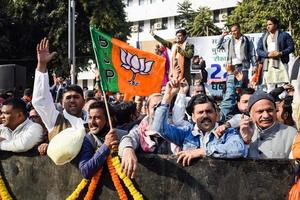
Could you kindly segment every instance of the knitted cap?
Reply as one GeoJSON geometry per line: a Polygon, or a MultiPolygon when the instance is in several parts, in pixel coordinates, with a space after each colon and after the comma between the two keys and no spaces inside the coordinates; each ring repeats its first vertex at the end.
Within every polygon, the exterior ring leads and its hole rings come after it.
{"type": "Polygon", "coordinates": [[[276,106],[275,103],[275,101],[271,94],[265,92],[261,90],[259,90],[252,94],[248,102],[248,110],[250,111],[252,106],[257,102],[263,99],[266,99],[270,101],[276,106]]]}

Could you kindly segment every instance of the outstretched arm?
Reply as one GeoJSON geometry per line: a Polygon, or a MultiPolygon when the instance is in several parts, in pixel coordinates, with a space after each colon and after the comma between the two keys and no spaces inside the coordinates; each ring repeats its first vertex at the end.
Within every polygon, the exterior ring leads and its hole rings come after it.
{"type": "Polygon", "coordinates": [[[156,40],[165,46],[170,49],[172,48],[173,43],[163,39],[163,38],[160,37],[155,34],[153,30],[151,30],[150,33],[154,38],[156,40]]]}
{"type": "Polygon", "coordinates": [[[37,111],[41,117],[49,133],[53,128],[55,124],[57,116],[59,112],[56,110],[50,90],[49,83],[49,79],[47,71],[47,63],[51,61],[57,52],[49,53],[49,42],[45,37],[36,47],[37,52],[37,56],[38,62],[35,74],[32,103],[34,107],[37,111]]]}

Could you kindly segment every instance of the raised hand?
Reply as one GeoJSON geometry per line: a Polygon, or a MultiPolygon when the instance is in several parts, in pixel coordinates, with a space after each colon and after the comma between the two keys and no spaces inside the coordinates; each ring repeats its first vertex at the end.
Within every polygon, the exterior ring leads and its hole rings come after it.
{"type": "Polygon", "coordinates": [[[179,93],[183,94],[187,94],[189,90],[189,86],[187,81],[184,79],[183,78],[180,82],[180,88],[179,93]]]}
{"type": "Polygon", "coordinates": [[[242,115],[242,117],[240,123],[240,134],[243,140],[246,144],[249,144],[251,141],[252,137],[254,133],[254,127],[252,119],[250,117],[242,115]]]}
{"type": "Polygon", "coordinates": [[[44,73],[47,71],[47,63],[51,61],[57,53],[55,52],[50,53],[49,50],[49,42],[47,38],[44,38],[44,40],[43,38],[39,44],[38,43],[36,48],[37,52],[37,57],[38,61],[37,70],[44,73]]]}
{"type": "Polygon", "coordinates": [[[179,86],[180,84],[179,85],[179,80],[175,79],[173,80],[172,80],[167,83],[165,91],[162,102],[165,103],[166,103],[170,104],[173,97],[178,93],[180,88],[179,86]]]}

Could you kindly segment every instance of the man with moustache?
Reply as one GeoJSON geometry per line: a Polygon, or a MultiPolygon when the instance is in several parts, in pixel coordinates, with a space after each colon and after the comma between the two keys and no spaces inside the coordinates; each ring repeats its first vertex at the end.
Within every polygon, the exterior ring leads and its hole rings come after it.
{"type": "Polygon", "coordinates": [[[274,98],[269,94],[262,91],[257,91],[249,98],[248,106],[250,118],[246,118],[242,117],[240,124],[240,133],[245,143],[250,145],[248,157],[253,158],[268,158],[277,159],[288,158],[290,153],[294,138],[298,131],[294,128],[278,122],[276,118],[276,107],[274,98]]]}
{"type": "Polygon", "coordinates": [[[228,35],[228,31],[225,30],[222,34],[217,44],[217,48],[219,49],[223,49],[226,51],[227,55],[227,65],[231,66],[233,69],[233,71],[241,72],[243,73],[243,77],[241,81],[242,86],[243,88],[247,88],[249,80],[248,81],[248,76],[250,67],[250,63],[255,69],[256,65],[256,55],[254,45],[250,38],[249,38],[241,33],[240,29],[241,29],[240,25],[236,23],[231,26],[231,31],[232,37],[225,39],[225,36],[228,35]]]}
{"type": "Polygon", "coordinates": [[[45,37],[37,46],[37,54],[38,62],[37,67],[35,72],[35,76],[33,92],[32,104],[42,119],[49,133],[48,136],[50,140],[56,135],[63,130],[67,128],[72,127],[78,129],[84,129],[84,125],[86,122],[87,114],[82,109],[84,105],[84,100],[83,91],[81,87],[77,85],[70,85],[65,88],[63,94],[63,113],[60,113],[56,108],[52,96],[50,92],[49,79],[48,74],[47,65],[55,56],[56,52],[49,53],[49,42],[45,37]]]}
{"type": "MultiPolygon", "coordinates": [[[[113,149],[117,148],[118,142],[118,138],[120,138],[128,132],[117,129],[110,129],[108,121],[108,117],[105,106],[105,102],[95,102],[90,105],[89,110],[88,124],[90,132],[86,134],[80,151],[75,160],[78,161],[79,169],[83,177],[88,179],[92,177],[102,166],[105,162],[109,154],[113,149]]],[[[109,105],[110,114],[112,111],[109,105]]]]}
{"type": "Polygon", "coordinates": [[[187,109],[188,114],[191,116],[195,125],[191,124],[180,128],[170,124],[166,121],[170,103],[173,97],[178,93],[179,87],[179,80],[173,80],[172,82],[168,82],[165,93],[163,97],[161,105],[156,109],[154,119],[151,126],[151,130],[158,132],[165,139],[181,147],[183,150],[178,153],[178,163],[182,162],[183,166],[191,165],[191,160],[199,157],[210,156],[221,158],[226,158],[247,157],[247,149],[242,139],[237,131],[232,128],[227,129],[221,137],[217,138],[214,133],[219,115],[217,110],[217,106],[212,98],[203,94],[196,95],[192,97],[188,104],[187,109]]]}

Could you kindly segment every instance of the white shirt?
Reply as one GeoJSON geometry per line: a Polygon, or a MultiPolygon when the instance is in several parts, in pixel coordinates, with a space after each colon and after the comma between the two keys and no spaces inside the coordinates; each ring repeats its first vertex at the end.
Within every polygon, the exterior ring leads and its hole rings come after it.
{"type": "Polygon", "coordinates": [[[5,125],[0,125],[0,137],[5,138],[5,140],[1,141],[0,144],[0,150],[16,152],[24,152],[29,150],[40,143],[42,141],[43,137],[43,128],[39,124],[35,123],[28,119],[27,119],[14,130],[13,131],[7,127],[3,126],[5,125]]]}
{"type": "MultiPolygon", "coordinates": [[[[36,70],[35,72],[35,76],[33,92],[32,103],[34,107],[40,116],[46,127],[49,132],[51,132],[55,125],[56,120],[59,113],[60,112],[56,110],[55,106],[50,90],[49,82],[48,73],[43,73],[36,70]]],[[[86,123],[82,119],[69,114],[64,110],[63,113],[64,117],[68,120],[73,128],[80,129],[84,129],[84,123],[86,123]]]]}
{"type": "Polygon", "coordinates": [[[240,50],[241,52],[241,37],[239,40],[235,40],[234,47],[236,57],[232,59],[232,65],[242,64],[241,55],[240,50]]]}
{"type": "Polygon", "coordinates": [[[199,137],[200,143],[200,147],[204,148],[205,150],[209,141],[210,135],[212,134],[214,135],[215,130],[218,126],[218,123],[216,123],[213,129],[208,133],[203,134],[203,133],[198,127],[196,123],[192,132],[193,135],[195,136],[199,135],[203,137],[199,137]]]}

